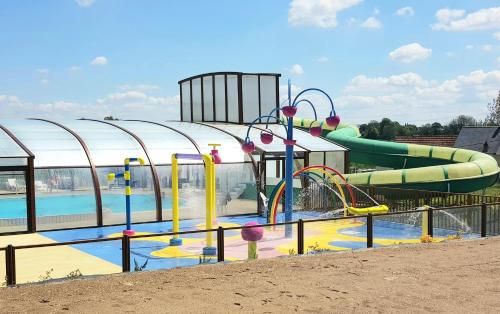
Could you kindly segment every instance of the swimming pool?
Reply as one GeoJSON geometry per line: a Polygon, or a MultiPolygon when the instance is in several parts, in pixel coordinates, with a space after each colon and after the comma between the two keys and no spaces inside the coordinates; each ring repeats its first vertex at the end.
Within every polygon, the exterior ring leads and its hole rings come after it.
{"type": "MultiPolygon", "coordinates": [[[[73,194],[71,195],[56,195],[40,196],[36,197],[36,212],[38,217],[43,216],[53,216],[77,214],[90,214],[96,211],[94,195],[86,194],[73,194]]],[[[0,219],[26,218],[26,199],[19,197],[0,198],[0,219]]],[[[156,207],[156,203],[154,195],[133,194],[131,198],[131,204],[133,212],[154,211],[156,207]]],[[[103,208],[111,210],[112,213],[121,213],[125,211],[125,199],[124,195],[118,194],[102,194],[102,198],[103,208]]],[[[162,203],[163,209],[171,209],[172,205],[172,201],[170,197],[162,197],[162,203]]]]}

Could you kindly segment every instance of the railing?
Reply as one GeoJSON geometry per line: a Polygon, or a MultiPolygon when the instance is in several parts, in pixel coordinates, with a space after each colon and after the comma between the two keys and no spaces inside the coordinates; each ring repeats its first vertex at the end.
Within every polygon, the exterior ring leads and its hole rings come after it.
{"type": "MultiPolygon", "coordinates": [[[[412,215],[417,213],[427,215],[427,234],[432,237],[436,228],[443,228],[442,223],[434,219],[435,215],[441,211],[450,211],[461,209],[474,207],[474,205],[468,205],[464,207],[431,208],[408,211],[392,212],[383,214],[328,218],[301,220],[271,224],[266,224],[247,226],[238,226],[225,228],[221,227],[214,229],[159,233],[129,236],[125,235],[121,237],[122,263],[122,272],[129,272],[131,269],[130,257],[131,253],[131,240],[163,236],[186,235],[210,232],[216,232],[217,238],[217,261],[221,262],[225,261],[224,250],[224,235],[226,231],[237,230],[260,227],[272,227],[288,225],[297,225],[297,241],[296,245],[298,254],[304,254],[305,239],[304,226],[311,223],[318,222],[338,221],[356,218],[357,219],[366,219],[366,247],[369,248],[373,247],[374,239],[374,219],[383,219],[387,217],[395,217],[405,215],[412,215]]],[[[0,251],[5,251],[6,283],[9,286],[16,284],[16,252],[25,249],[42,248],[114,241],[120,240],[120,237],[116,238],[103,238],[51,243],[41,244],[15,246],[11,245],[0,249],[0,251]]],[[[497,222],[500,218],[498,211],[500,203],[495,203],[491,204],[483,203],[480,207],[478,216],[479,222],[478,234],[482,237],[489,235],[496,235],[500,234],[500,230],[492,228],[491,222],[497,222]]]]}
{"type": "MultiPolygon", "coordinates": [[[[355,195],[357,202],[360,206],[372,206],[373,202],[370,197],[379,203],[387,205],[391,212],[404,211],[412,210],[418,207],[425,205],[433,207],[444,207],[474,205],[480,205],[483,203],[500,203],[500,197],[496,196],[486,196],[467,193],[455,193],[417,190],[374,186],[358,186],[352,189],[355,195]]],[[[308,208],[314,210],[331,210],[339,207],[334,201],[338,199],[334,193],[325,187],[311,182],[304,190],[305,195],[309,199],[304,201],[308,208]]],[[[346,193],[346,197],[350,196],[346,193]]]]}

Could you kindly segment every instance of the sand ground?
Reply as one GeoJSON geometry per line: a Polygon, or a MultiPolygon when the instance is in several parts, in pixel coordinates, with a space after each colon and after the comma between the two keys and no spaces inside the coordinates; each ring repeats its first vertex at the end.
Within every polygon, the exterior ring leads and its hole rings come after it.
{"type": "Polygon", "coordinates": [[[500,313],[500,238],[476,239],[375,249],[261,260],[228,264],[205,265],[163,271],[122,274],[43,284],[25,285],[18,287],[0,289],[0,313],[132,313],[136,312],[147,313],[239,312],[280,313],[299,311],[321,313],[500,313]]]}

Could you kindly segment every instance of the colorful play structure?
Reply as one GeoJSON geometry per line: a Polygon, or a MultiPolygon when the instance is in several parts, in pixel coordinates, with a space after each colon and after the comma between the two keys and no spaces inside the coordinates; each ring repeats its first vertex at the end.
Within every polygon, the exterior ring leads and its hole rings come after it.
{"type": "MultiPolygon", "coordinates": [[[[302,176],[314,181],[318,182],[318,180],[325,182],[332,185],[337,189],[338,193],[336,193],[342,202],[344,211],[343,210],[344,216],[350,215],[364,215],[370,213],[375,214],[388,212],[389,208],[385,205],[380,205],[375,202],[377,201],[372,200],[375,204],[375,206],[360,208],[356,207],[356,198],[353,192],[351,183],[350,185],[344,176],[336,170],[330,167],[323,165],[312,165],[297,171],[293,174],[294,178],[302,176]],[[344,190],[345,188],[349,194],[349,198],[347,199],[344,190]],[[350,199],[351,206],[349,204],[349,199],[350,199]]],[[[274,188],[269,199],[270,208],[269,209],[269,223],[277,223],[277,210],[281,200],[286,183],[283,178],[274,188]]]]}
{"type": "MultiPolygon", "coordinates": [[[[171,156],[172,166],[172,199],[173,203],[172,212],[172,216],[173,232],[179,232],[179,221],[180,217],[179,208],[179,189],[178,160],[194,160],[203,161],[205,168],[205,190],[206,200],[205,229],[212,229],[216,223],[216,182],[215,165],[221,163],[221,159],[217,148],[221,144],[208,144],[213,147],[210,154],[174,154],[171,156]]],[[[212,233],[208,232],[206,234],[206,245],[203,249],[203,254],[209,256],[216,255],[216,249],[213,245],[212,233]]],[[[170,240],[170,246],[178,246],[182,245],[182,240],[179,235],[175,235],[170,240]]]]}
{"type": "Polygon", "coordinates": [[[131,199],[132,191],[130,183],[131,180],[130,163],[137,162],[142,166],[144,164],[144,160],[141,158],[132,157],[134,158],[124,158],[124,173],[109,173],[107,177],[109,183],[115,180],[115,178],[124,178],[125,182],[125,190],[126,222],[126,228],[123,232],[124,235],[134,235],[135,231],[131,227],[131,199]]]}

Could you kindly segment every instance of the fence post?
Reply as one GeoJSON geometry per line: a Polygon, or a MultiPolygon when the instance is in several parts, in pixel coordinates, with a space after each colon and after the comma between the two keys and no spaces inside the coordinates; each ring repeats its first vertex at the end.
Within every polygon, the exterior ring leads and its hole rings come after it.
{"type": "Polygon", "coordinates": [[[481,206],[481,237],[486,237],[487,229],[487,208],[486,203],[483,202],[481,206]]]}
{"type": "Polygon", "coordinates": [[[217,256],[218,262],[223,262],[225,258],[224,255],[224,228],[221,226],[219,226],[217,230],[217,256]]]}
{"type": "Polygon", "coordinates": [[[6,284],[7,286],[11,286],[16,284],[16,270],[15,253],[15,249],[12,245],[8,245],[5,252],[6,266],[6,284]]]}
{"type": "Polygon", "coordinates": [[[304,223],[302,219],[299,219],[298,221],[298,225],[297,232],[298,230],[297,241],[298,241],[297,246],[298,254],[304,254],[304,223]]]}
{"type": "Polygon", "coordinates": [[[427,230],[428,236],[433,237],[433,208],[429,207],[427,210],[427,230]]]}
{"type": "Polygon", "coordinates": [[[130,237],[127,235],[123,235],[122,240],[122,272],[130,272],[130,237]]]}
{"type": "Polygon", "coordinates": [[[367,241],[366,239],[367,244],[367,248],[372,248],[373,246],[373,217],[371,213],[368,213],[367,218],[367,241]]]}

